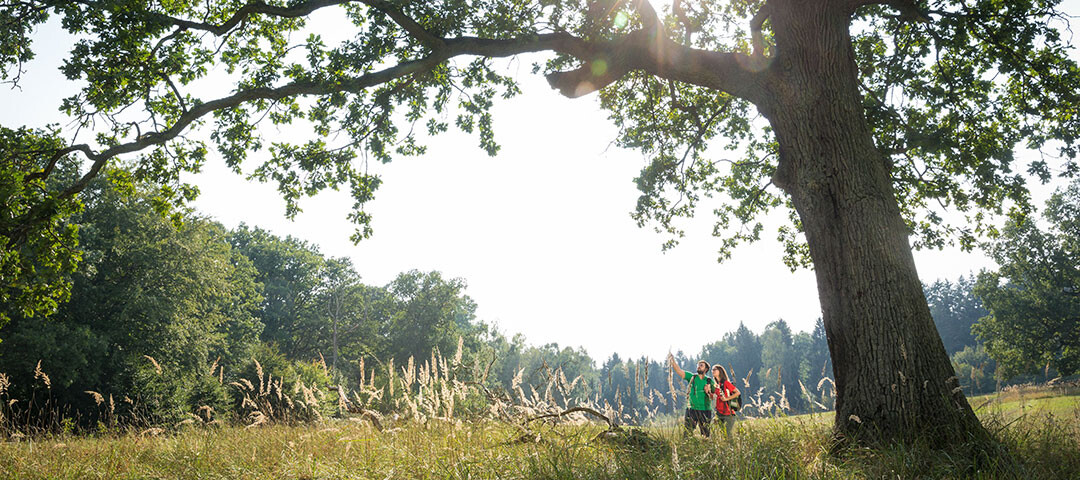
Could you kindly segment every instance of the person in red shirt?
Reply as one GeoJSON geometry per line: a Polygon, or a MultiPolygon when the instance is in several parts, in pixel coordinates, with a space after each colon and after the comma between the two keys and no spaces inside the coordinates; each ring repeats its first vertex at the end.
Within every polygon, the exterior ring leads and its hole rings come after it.
{"type": "Polygon", "coordinates": [[[717,412],[717,420],[723,422],[727,436],[730,437],[733,428],[736,420],[735,416],[735,412],[731,410],[728,401],[736,398],[740,396],[739,390],[729,381],[727,371],[720,365],[718,364],[713,366],[712,371],[714,381],[718,387],[715,392],[715,409],[717,412]]]}

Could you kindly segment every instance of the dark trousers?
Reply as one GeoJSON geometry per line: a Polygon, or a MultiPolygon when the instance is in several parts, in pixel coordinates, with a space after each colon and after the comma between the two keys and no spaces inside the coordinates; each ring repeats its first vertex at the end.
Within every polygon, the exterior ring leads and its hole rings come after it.
{"type": "Polygon", "coordinates": [[[712,417],[712,410],[704,410],[686,409],[685,424],[686,433],[692,433],[695,426],[699,427],[701,433],[707,438],[710,436],[710,431],[709,427],[712,417]]]}

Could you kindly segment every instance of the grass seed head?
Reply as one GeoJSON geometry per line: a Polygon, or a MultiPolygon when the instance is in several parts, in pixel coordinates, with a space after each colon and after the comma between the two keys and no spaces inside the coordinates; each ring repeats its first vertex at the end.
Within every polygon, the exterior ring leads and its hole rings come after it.
{"type": "Polygon", "coordinates": [[[94,400],[97,406],[100,406],[105,401],[103,396],[99,392],[93,391],[88,390],[84,392],[90,395],[94,400]]]}
{"type": "Polygon", "coordinates": [[[51,389],[51,381],[49,377],[42,371],[41,366],[42,361],[40,359],[35,368],[34,373],[34,380],[41,379],[47,388],[51,389]]]}
{"type": "Polygon", "coordinates": [[[463,336],[459,336],[456,350],[455,354],[453,358],[453,365],[455,366],[460,365],[462,358],[463,354],[464,342],[463,336]]]}
{"type": "Polygon", "coordinates": [[[162,369],[160,365],[156,360],[156,359],[151,356],[147,355],[143,355],[143,357],[150,361],[154,368],[157,375],[161,375],[162,373],[162,369]]]}
{"type": "MultiPolygon", "coordinates": [[[[257,359],[253,358],[253,361],[256,367],[256,371],[259,383],[259,387],[258,392],[262,393],[263,389],[264,373],[263,369],[261,365],[257,359]]],[[[250,381],[248,384],[250,385],[250,381]]]]}

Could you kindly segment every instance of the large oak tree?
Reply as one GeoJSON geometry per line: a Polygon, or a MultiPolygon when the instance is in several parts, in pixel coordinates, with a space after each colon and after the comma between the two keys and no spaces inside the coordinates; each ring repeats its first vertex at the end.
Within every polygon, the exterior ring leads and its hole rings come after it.
{"type": "Polygon", "coordinates": [[[221,159],[239,172],[246,158],[258,159],[254,177],[277,182],[293,213],[298,197],[332,187],[350,188],[356,201],[357,240],[371,233],[363,206],[380,182],[363,167],[365,160],[423,153],[422,139],[454,126],[477,135],[482,149],[497,153],[489,109],[497,97],[518,94],[516,82],[493,67],[492,58],[549,51],[548,61],[536,67],[559,92],[574,98],[599,90],[600,102],[620,128],[619,145],[640,150],[653,159],[637,180],[642,193],[635,216],[679,236],[678,217],[691,215],[704,196],[727,199],[717,211],[724,256],[737,243],[761,236],[760,212],[788,207],[793,224],[780,229],[792,264],[814,264],[837,390],[836,432],[871,439],[925,440],[937,446],[986,437],[961,392],[927,307],[910,248],[958,243],[966,247],[994,229],[989,214],[1022,214],[1030,208],[1022,169],[1046,182],[1055,174],[1074,175],[1079,73],[1060,34],[1068,22],[1053,0],[677,0],[659,11],[643,0],[448,0],[442,1],[332,0],[4,0],[0,5],[0,51],[6,79],[16,81],[32,50],[33,29],[52,15],[79,38],[61,70],[86,86],[61,106],[78,127],[97,129],[95,141],[80,143],[58,130],[2,129],[5,210],[0,218],[5,300],[16,299],[23,313],[49,310],[51,303],[32,300],[63,295],[27,270],[63,272],[57,240],[41,240],[64,228],[59,218],[98,171],[118,157],[137,155],[135,175],[167,185],[162,200],[184,200],[194,192],[178,182],[180,172],[198,169],[208,155],[204,144],[187,136],[196,127],[209,126],[221,159]],[[310,14],[329,8],[352,35],[342,43],[328,46],[306,23],[310,14]],[[312,141],[299,145],[260,138],[258,122],[310,125],[312,141]],[[85,161],[82,179],[63,185],[49,185],[50,172],[72,158],[85,161]],[[1057,150],[1058,155],[1020,165],[1012,152],[1017,145],[1057,150]],[[195,86],[218,93],[195,95],[195,86]]]}

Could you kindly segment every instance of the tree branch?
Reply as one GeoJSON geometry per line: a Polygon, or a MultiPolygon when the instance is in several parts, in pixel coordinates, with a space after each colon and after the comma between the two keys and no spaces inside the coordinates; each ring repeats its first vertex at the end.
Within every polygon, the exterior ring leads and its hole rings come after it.
{"type": "Polygon", "coordinates": [[[633,8],[637,11],[641,18],[642,23],[645,30],[652,33],[657,33],[664,29],[663,28],[659,16],[651,4],[649,0],[633,0],[633,8]]]}
{"type": "Polygon", "coordinates": [[[582,406],[578,406],[567,409],[561,412],[555,413],[544,414],[532,417],[525,420],[524,424],[527,424],[533,421],[546,418],[560,417],[579,412],[587,413],[605,421],[608,425],[610,430],[614,430],[618,428],[613,421],[606,416],[592,408],[582,406]]]}
{"type": "Polygon", "coordinates": [[[165,15],[162,18],[177,26],[191,29],[208,31],[216,36],[224,35],[253,14],[264,14],[284,18],[297,18],[307,16],[316,10],[326,7],[347,3],[351,0],[310,0],[290,7],[271,6],[261,1],[251,2],[238,9],[230,18],[220,25],[189,21],[165,15]]]}
{"type": "Polygon", "coordinates": [[[765,21],[772,13],[772,3],[766,0],[766,3],[759,9],[750,22],[750,26],[752,41],[752,55],[759,58],[764,56],[764,44],[762,32],[763,25],[765,21]]]}
{"type": "Polygon", "coordinates": [[[73,153],[77,150],[71,147],[57,150],[50,158],[42,170],[31,173],[24,179],[24,183],[29,183],[35,180],[48,178],[51,174],[60,159],[69,154],[73,153]]]}
{"type": "Polygon", "coordinates": [[[914,0],[853,0],[851,5],[853,11],[861,6],[881,4],[890,6],[900,12],[900,19],[910,22],[927,23],[932,22],[927,13],[917,7],[914,0]]]}
{"type": "MultiPolygon", "coordinates": [[[[174,17],[165,14],[151,13],[157,18],[177,27],[184,29],[200,30],[209,32],[216,36],[224,35],[251,16],[257,14],[262,14],[285,18],[297,18],[306,16],[319,9],[326,7],[349,3],[354,0],[310,0],[288,7],[269,5],[261,1],[257,0],[240,7],[227,21],[217,25],[209,23],[193,21],[174,17]]],[[[86,0],[73,0],[71,2],[97,8],[102,8],[97,2],[86,0]]]]}
{"type": "MultiPolygon", "coordinates": [[[[163,130],[147,133],[130,142],[113,146],[103,151],[96,151],[86,144],[73,145],[58,151],[50,162],[50,167],[62,156],[79,151],[93,162],[89,171],[78,180],[61,192],[58,198],[63,199],[82,191],[110,159],[118,155],[139,151],[149,147],[163,144],[175,138],[192,123],[204,116],[218,110],[232,108],[244,103],[260,100],[279,100],[289,97],[305,95],[323,95],[345,91],[356,92],[412,74],[429,71],[439,64],[453,57],[464,55],[476,55],[492,57],[501,57],[545,50],[551,50],[572,54],[585,55],[588,50],[583,42],[567,34],[547,34],[524,40],[492,40],[469,37],[448,40],[444,47],[421,59],[402,63],[386,69],[357,77],[334,82],[301,81],[274,88],[258,88],[239,91],[234,94],[193,106],[178,117],[174,124],[163,130]]],[[[43,171],[36,174],[39,178],[49,175],[43,171]]]]}
{"type": "Polygon", "coordinates": [[[441,47],[445,44],[444,39],[431,33],[412,18],[404,14],[400,9],[396,8],[390,3],[384,0],[359,0],[364,4],[387,15],[396,23],[403,28],[412,36],[425,45],[433,49],[441,47]]]}
{"type": "MultiPolygon", "coordinates": [[[[587,41],[566,33],[551,33],[513,39],[488,39],[473,37],[442,39],[435,36],[382,0],[361,0],[392,18],[419,40],[431,46],[433,50],[428,56],[357,77],[334,81],[298,81],[281,86],[241,90],[231,95],[195,105],[189,105],[170,127],[137,136],[133,141],[96,151],[86,144],[72,145],[56,152],[43,170],[32,175],[32,179],[47,177],[58,160],[69,153],[81,152],[93,163],[85,174],[58,194],[57,199],[62,200],[81,192],[112,158],[166,143],[178,137],[189,125],[212,112],[236,107],[244,103],[261,100],[280,100],[289,97],[359,91],[409,75],[430,71],[443,62],[458,56],[504,57],[533,52],[550,51],[575,57],[585,62],[581,68],[567,72],[556,72],[548,75],[548,82],[567,97],[577,97],[599,89],[621,78],[631,70],[641,70],[658,77],[724,91],[755,103],[765,100],[764,88],[747,55],[693,49],[673,42],[660,34],[655,12],[646,0],[640,0],[635,7],[643,11],[643,21],[654,29],[639,30],[619,39],[604,41],[587,41]]],[[[176,25],[181,28],[205,30],[219,35],[227,33],[248,15],[262,13],[288,17],[303,16],[316,9],[345,1],[308,1],[293,7],[274,7],[258,2],[245,5],[221,26],[179,20],[176,25]]],[[[50,216],[44,204],[23,216],[30,224],[50,216]]],[[[172,85],[182,105],[183,100],[172,85]]]]}
{"type": "Polygon", "coordinates": [[[584,64],[577,69],[565,72],[556,72],[548,75],[549,84],[567,97],[576,98],[598,90],[618,80],[631,70],[641,70],[661,78],[719,90],[758,104],[766,99],[764,87],[758,76],[756,64],[749,56],[742,54],[702,50],[680,45],[666,38],[652,35],[647,30],[637,30],[618,40],[583,44],[579,52],[564,52],[583,60],[584,64]]]}
{"type": "Polygon", "coordinates": [[[694,31],[694,27],[687,14],[687,9],[683,5],[683,0],[675,0],[672,6],[672,10],[679,22],[683,24],[685,32],[684,31],[685,37],[684,44],[688,46],[691,45],[692,35],[694,31]]]}
{"type": "Polygon", "coordinates": [[[164,80],[171,89],[173,93],[176,97],[182,112],[188,111],[188,108],[184,99],[182,95],[178,89],[175,84],[168,75],[159,72],[158,76],[164,80]]]}

